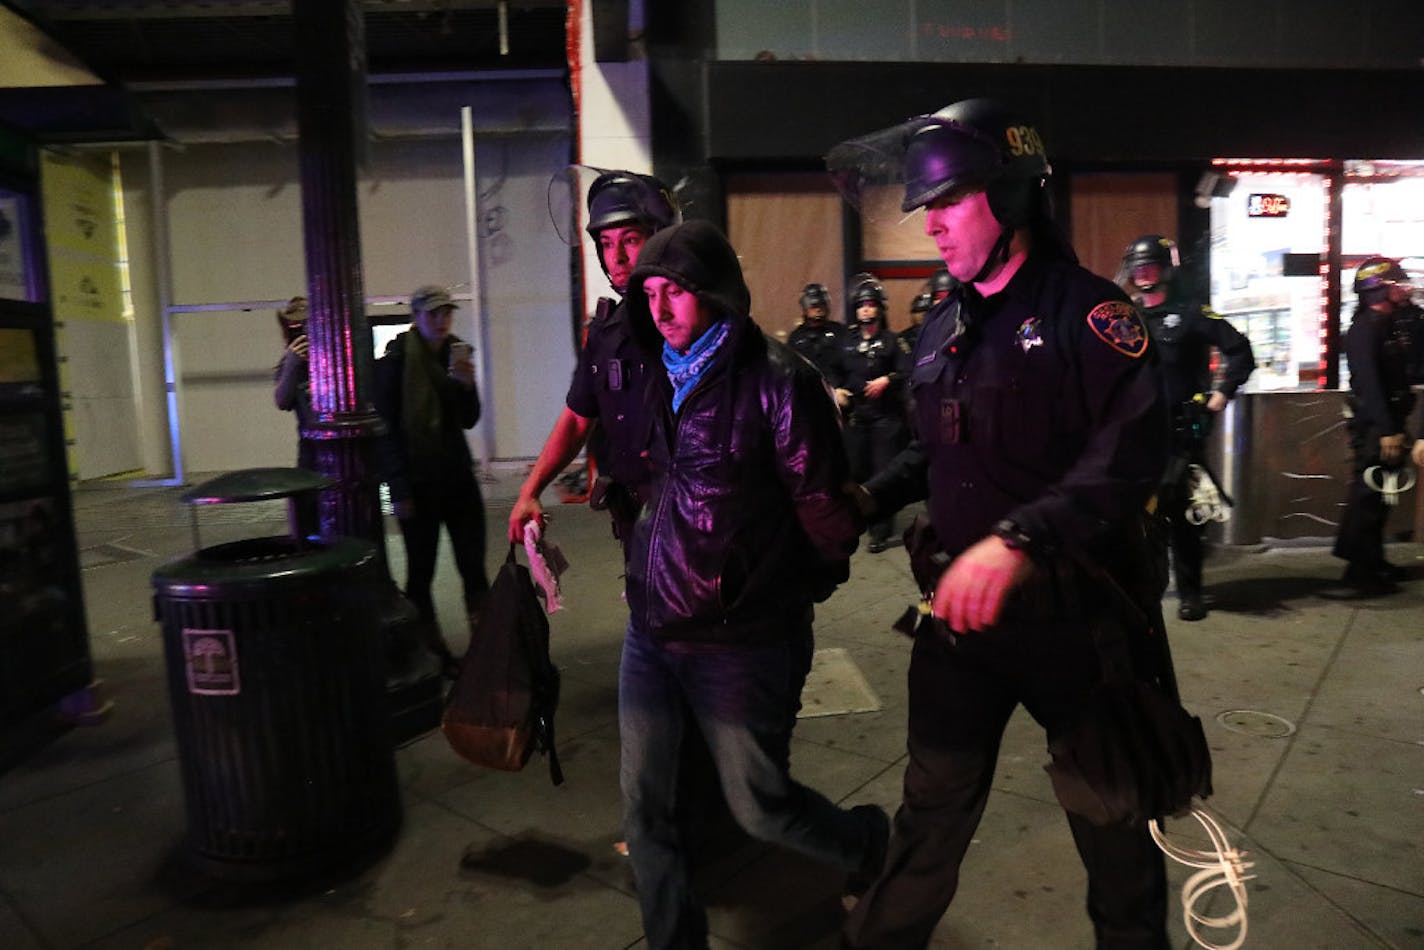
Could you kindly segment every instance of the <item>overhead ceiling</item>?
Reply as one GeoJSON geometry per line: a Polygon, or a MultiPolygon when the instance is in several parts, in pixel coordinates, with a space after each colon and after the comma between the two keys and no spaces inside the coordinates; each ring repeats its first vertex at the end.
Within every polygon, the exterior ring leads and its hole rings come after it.
{"type": "MultiPolygon", "coordinates": [[[[94,71],[112,81],[137,84],[291,76],[294,70],[293,18],[291,0],[8,0],[9,4],[25,12],[94,71]]],[[[360,0],[365,16],[368,72],[374,74],[564,67],[566,3],[561,0],[360,0]]]]}
{"type": "MultiPolygon", "coordinates": [[[[0,0],[0,12],[21,29],[4,29],[0,39],[0,60],[9,65],[19,52],[48,64],[75,64],[71,71],[88,77],[87,82],[26,79],[39,73],[32,69],[0,90],[0,125],[17,128],[46,143],[140,140],[166,136],[168,123],[154,123],[172,102],[150,100],[177,91],[221,87],[254,89],[293,81],[298,56],[291,0],[0,0]]],[[[373,81],[417,77],[471,79],[475,76],[560,71],[566,68],[565,0],[359,0],[364,15],[367,73],[373,81]]],[[[600,0],[600,5],[619,11],[616,0],[600,0]]],[[[340,0],[312,0],[338,7],[340,0]]]]}

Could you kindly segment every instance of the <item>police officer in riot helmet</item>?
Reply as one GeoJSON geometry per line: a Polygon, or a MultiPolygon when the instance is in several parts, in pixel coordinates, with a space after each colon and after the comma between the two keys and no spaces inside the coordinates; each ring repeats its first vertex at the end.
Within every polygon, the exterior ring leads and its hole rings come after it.
{"type": "MultiPolygon", "coordinates": [[[[905,399],[905,384],[909,369],[909,349],[886,322],[887,297],[883,286],[872,277],[856,284],[849,295],[855,316],[855,325],[846,332],[841,347],[839,375],[835,380],[837,399],[847,417],[845,441],[851,464],[851,477],[862,482],[886,467],[910,440],[905,399]]],[[[893,528],[893,514],[874,519],[869,526],[869,550],[874,554],[885,550],[893,528]]]]}
{"type": "Polygon", "coordinates": [[[1345,511],[1332,553],[1348,563],[1340,586],[1321,592],[1336,598],[1377,596],[1395,591],[1401,571],[1385,559],[1384,534],[1389,508],[1381,489],[1405,461],[1408,447],[1407,421],[1414,403],[1408,372],[1412,345],[1405,320],[1409,312],[1412,286],[1397,260],[1375,256],[1360,263],[1353,284],[1359,303],[1342,345],[1350,370],[1350,384],[1348,429],[1353,459],[1352,479],[1348,487],[1345,511]]]}
{"type": "Polygon", "coordinates": [[[935,305],[944,300],[958,285],[958,281],[943,267],[933,273],[921,291],[913,298],[910,309],[910,325],[899,334],[909,351],[913,349],[926,313],[935,305]]]}
{"type": "MultiPolygon", "coordinates": [[[[509,519],[509,540],[521,541],[527,521],[544,517],[539,495],[588,442],[602,477],[591,491],[591,502],[610,511],[616,535],[626,543],[639,506],[638,494],[648,475],[641,457],[645,387],[652,372],[662,373],[656,353],[650,359],[628,330],[626,309],[621,300],[606,316],[591,321],[566,397],[566,404],[521,489],[509,519]]],[[[615,294],[623,295],[641,248],[651,235],[680,221],[681,214],[673,194],[658,178],[626,171],[610,171],[600,174],[589,187],[587,233],[597,243],[599,262],[615,294]]]]}
{"type": "Polygon", "coordinates": [[[814,365],[827,380],[833,380],[839,376],[838,366],[842,339],[845,333],[845,326],[828,319],[830,306],[828,289],[821,283],[807,283],[804,288],[799,299],[803,319],[788,337],[787,342],[791,348],[814,365]]]}
{"type": "Polygon", "coordinates": [[[911,301],[908,326],[900,332],[900,338],[905,348],[909,351],[913,351],[916,342],[926,314],[932,309],[934,302],[930,292],[926,290],[918,293],[911,301]]]}
{"type": "Polygon", "coordinates": [[[1254,370],[1255,362],[1249,340],[1190,292],[1182,276],[1176,243],[1162,236],[1149,233],[1134,240],[1125,250],[1122,266],[1129,293],[1136,298],[1157,351],[1164,394],[1172,419],[1173,451],[1159,491],[1157,511],[1168,527],[1178,599],[1178,618],[1187,621],[1202,620],[1208,612],[1202,594],[1203,528],[1187,517],[1193,503],[1193,485],[1198,478],[1212,478],[1205,457],[1205,444],[1214,415],[1221,412],[1254,370]],[[1221,380],[1213,386],[1210,358],[1213,346],[1221,353],[1221,380]]]}
{"type": "MultiPolygon", "coordinates": [[[[1140,316],[1116,285],[1081,268],[1053,221],[1044,186],[1051,172],[1037,129],[992,101],[976,98],[836,147],[826,161],[842,190],[885,172],[897,147],[905,189],[902,211],[926,208],[925,228],[959,287],[928,314],[913,353],[910,383],[917,439],[864,487],[863,502],[873,516],[927,497],[931,531],[921,532],[911,561],[934,619],[919,624],[909,671],[909,761],[884,874],[862,895],[846,922],[844,938],[853,947],[924,947],[947,909],[992,783],[1001,736],[1014,708],[1022,702],[1052,736],[1075,723],[1102,675],[1092,630],[1114,616],[1106,576],[1160,632],[1133,629],[1122,643],[1134,675],[1176,695],[1160,621],[1161,576],[1145,540],[1144,513],[1167,459],[1167,419],[1140,316]]],[[[1114,824],[1099,827],[1071,811],[1068,820],[1088,874],[1088,908],[1100,945],[1166,947],[1166,884],[1164,863],[1145,826],[1114,824]]]]}

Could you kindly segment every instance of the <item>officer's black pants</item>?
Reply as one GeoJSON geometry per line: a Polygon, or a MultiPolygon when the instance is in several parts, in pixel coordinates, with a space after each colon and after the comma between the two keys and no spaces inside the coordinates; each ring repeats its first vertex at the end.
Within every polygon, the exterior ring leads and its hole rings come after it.
{"type": "MultiPolygon", "coordinates": [[[[856,413],[845,429],[844,437],[852,478],[861,484],[889,466],[889,462],[909,443],[909,429],[905,417],[892,412],[856,413]]],[[[872,541],[885,542],[893,531],[893,516],[871,522],[868,532],[872,541]]]]}
{"type": "Polygon", "coordinates": [[[1202,590],[1203,540],[1204,526],[1192,524],[1185,516],[1191,500],[1192,480],[1189,458],[1177,457],[1169,464],[1168,477],[1159,488],[1158,509],[1167,522],[1172,559],[1172,568],[1179,597],[1199,597],[1202,590]]]}
{"type": "Polygon", "coordinates": [[[1368,487],[1364,481],[1364,472],[1369,468],[1380,464],[1378,432],[1371,428],[1352,424],[1349,429],[1353,463],[1352,479],[1347,489],[1346,505],[1333,550],[1334,555],[1347,561],[1354,570],[1367,574],[1376,573],[1385,563],[1383,538],[1389,509],[1382,494],[1368,487]]]}
{"type": "MultiPolygon", "coordinates": [[[[859,902],[845,924],[847,945],[858,948],[924,948],[956,892],[960,866],[986,806],[1004,727],[1017,704],[1021,702],[1050,735],[1067,727],[1100,674],[1096,655],[1081,622],[1003,624],[992,631],[959,637],[957,646],[929,635],[915,642],[909,677],[909,763],[884,875],[859,902]]],[[[1096,827],[1069,814],[1070,829],[1088,876],[1087,907],[1100,948],[1166,948],[1166,882],[1164,860],[1145,827],[1096,827]]],[[[984,840],[984,848],[1015,849],[1013,840],[984,840]]],[[[1025,866],[1048,856],[1023,856],[1025,866]]]]}

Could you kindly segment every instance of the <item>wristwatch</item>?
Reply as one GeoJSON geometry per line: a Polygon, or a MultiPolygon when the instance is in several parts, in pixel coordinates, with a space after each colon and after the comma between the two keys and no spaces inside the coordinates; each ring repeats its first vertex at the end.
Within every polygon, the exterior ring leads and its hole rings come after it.
{"type": "Polygon", "coordinates": [[[997,522],[991,530],[991,534],[1001,539],[1007,548],[1013,550],[1022,551],[1032,557],[1041,552],[1041,545],[1018,524],[1011,519],[1005,518],[997,522]]]}

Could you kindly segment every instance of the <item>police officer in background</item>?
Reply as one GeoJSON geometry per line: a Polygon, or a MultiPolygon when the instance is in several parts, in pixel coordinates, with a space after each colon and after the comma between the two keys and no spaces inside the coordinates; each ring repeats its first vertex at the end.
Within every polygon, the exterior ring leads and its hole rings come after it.
{"type": "Polygon", "coordinates": [[[1362,262],[1356,272],[1354,287],[1359,303],[1343,345],[1350,369],[1349,432],[1353,461],[1353,474],[1333,553],[1348,563],[1340,587],[1321,592],[1333,597],[1369,597],[1396,591],[1400,570],[1384,558],[1384,531],[1389,509],[1380,490],[1386,476],[1405,462],[1408,442],[1405,424],[1414,403],[1408,376],[1412,345],[1404,318],[1408,312],[1412,288],[1398,261],[1375,256],[1362,262]]]}
{"type": "MultiPolygon", "coordinates": [[[[937,548],[916,573],[942,626],[920,624],[909,672],[908,764],[885,872],[852,910],[843,935],[850,947],[924,947],[956,891],[961,863],[986,805],[1004,727],[1020,702],[1052,736],[1069,729],[1102,676],[1090,628],[1114,615],[1114,596],[1100,577],[1110,575],[1160,627],[1160,575],[1148,576],[1142,516],[1167,460],[1167,421],[1141,317],[1116,285],[1081,268],[1052,221],[1045,184],[1051,172],[1037,131],[993,101],[974,98],[835,148],[827,163],[844,192],[862,178],[883,176],[898,149],[905,187],[903,211],[926,207],[926,229],[960,288],[928,315],[913,355],[912,383],[918,440],[865,486],[870,509],[890,512],[926,495],[937,548]]],[[[1088,908],[1100,946],[1167,947],[1164,861],[1144,826],[1096,826],[1071,813],[1068,820],[1088,877],[1088,908]]],[[[1136,674],[1172,688],[1162,634],[1132,630],[1136,674]]]]}
{"type": "Polygon", "coordinates": [[[786,343],[796,352],[814,365],[827,380],[835,380],[839,374],[839,359],[842,342],[846,332],[845,327],[829,320],[829,297],[827,288],[821,283],[808,283],[804,288],[799,299],[803,320],[791,331],[786,343]]]}
{"type": "Polygon", "coordinates": [[[602,476],[591,501],[611,511],[615,535],[626,545],[640,505],[639,493],[648,476],[641,454],[645,435],[644,394],[650,373],[662,375],[655,353],[650,359],[629,333],[623,294],[644,242],[653,234],[680,221],[680,212],[671,191],[657,178],[625,171],[607,171],[597,177],[588,190],[588,233],[598,246],[600,264],[619,300],[617,306],[591,322],[566,397],[566,403],[523,485],[509,517],[509,539],[521,542],[526,522],[544,517],[539,495],[588,442],[602,476]]]}
{"type": "Polygon", "coordinates": [[[926,314],[933,308],[933,302],[930,292],[922,289],[911,301],[909,317],[909,325],[898,334],[907,351],[913,351],[926,314]]]}
{"type": "MultiPolygon", "coordinates": [[[[847,415],[845,442],[851,465],[851,477],[862,482],[886,467],[910,440],[904,390],[909,369],[909,348],[886,324],[887,297],[882,285],[872,278],[862,280],[851,289],[850,298],[855,312],[855,325],[844,334],[840,353],[839,374],[835,379],[837,400],[847,415]]],[[[893,528],[893,513],[874,519],[869,527],[869,549],[873,554],[884,551],[893,528]]]]}
{"type": "Polygon", "coordinates": [[[1192,294],[1182,273],[1176,243],[1162,236],[1149,233],[1134,240],[1125,251],[1122,266],[1131,293],[1141,309],[1158,356],[1164,395],[1173,423],[1172,455],[1159,491],[1158,511],[1167,523],[1178,599],[1178,617],[1185,621],[1199,621],[1208,614],[1202,593],[1203,527],[1188,521],[1194,481],[1192,466],[1205,467],[1205,445],[1213,416],[1222,411],[1256,367],[1249,339],[1192,294]],[[1220,351],[1223,365],[1219,384],[1213,389],[1210,359],[1212,346],[1220,351]]]}

